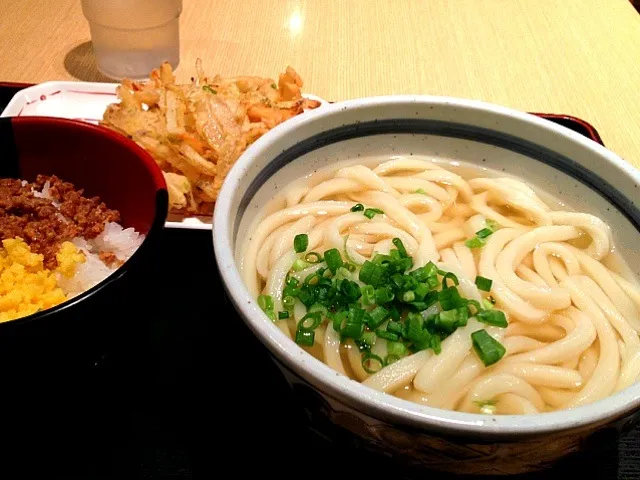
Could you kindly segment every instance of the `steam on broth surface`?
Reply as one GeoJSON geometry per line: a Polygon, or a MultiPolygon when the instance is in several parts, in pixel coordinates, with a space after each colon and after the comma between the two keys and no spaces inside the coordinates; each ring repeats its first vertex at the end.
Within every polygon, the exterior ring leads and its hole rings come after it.
{"type": "Polygon", "coordinates": [[[242,278],[269,318],[290,338],[333,369],[372,388],[432,407],[477,413],[530,414],[575,407],[597,401],[636,382],[640,372],[640,288],[614,250],[610,227],[594,215],[573,211],[551,197],[533,190],[522,181],[473,169],[440,165],[413,155],[390,160],[362,159],[340,162],[292,182],[266,206],[251,227],[241,251],[242,278]]]}

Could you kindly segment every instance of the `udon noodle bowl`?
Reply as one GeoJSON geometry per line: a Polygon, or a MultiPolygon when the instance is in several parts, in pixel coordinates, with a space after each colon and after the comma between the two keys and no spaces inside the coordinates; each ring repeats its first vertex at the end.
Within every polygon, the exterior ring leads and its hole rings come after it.
{"type": "Polygon", "coordinates": [[[372,388],[425,405],[464,412],[498,414],[531,414],[575,407],[598,401],[634,383],[640,373],[640,287],[616,253],[611,231],[605,222],[588,212],[577,212],[522,181],[486,169],[458,168],[413,156],[339,162],[292,182],[265,206],[249,229],[239,253],[243,279],[265,313],[265,321],[271,321],[294,342],[339,373],[372,388]]]}
{"type": "Polygon", "coordinates": [[[0,322],[12,320],[30,315],[55,306],[95,286],[117,270],[139,247],[145,237],[131,228],[124,228],[119,224],[120,212],[110,209],[97,197],[88,198],[72,184],[58,178],[39,175],[34,183],[16,179],[0,179],[0,322]]]}

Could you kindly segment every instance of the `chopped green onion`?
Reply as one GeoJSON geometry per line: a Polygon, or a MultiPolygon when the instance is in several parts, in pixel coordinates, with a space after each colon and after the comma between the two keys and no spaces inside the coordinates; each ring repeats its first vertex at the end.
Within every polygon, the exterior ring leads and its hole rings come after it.
{"type": "Polygon", "coordinates": [[[327,316],[328,312],[327,308],[319,303],[315,303],[308,309],[308,313],[314,313],[319,312],[322,316],[327,316]]]}
{"type": "Polygon", "coordinates": [[[206,84],[202,86],[202,89],[207,92],[213,94],[217,94],[217,91],[213,89],[210,85],[206,85],[206,84]]]}
{"type": "Polygon", "coordinates": [[[465,241],[465,245],[469,248],[472,249],[479,248],[483,247],[487,240],[476,237],[473,238],[465,241]]]}
{"type": "Polygon", "coordinates": [[[459,285],[459,281],[456,275],[450,272],[446,273],[445,273],[442,280],[442,284],[443,288],[449,287],[448,286],[446,281],[450,279],[453,283],[455,287],[456,286],[459,285]]]}
{"type": "Polygon", "coordinates": [[[410,277],[413,278],[419,282],[425,282],[429,283],[431,278],[435,278],[436,282],[433,286],[435,287],[438,283],[436,275],[436,270],[429,268],[429,264],[428,266],[418,268],[410,272],[410,277]]]}
{"type": "Polygon", "coordinates": [[[485,239],[494,233],[493,230],[492,230],[488,228],[484,228],[476,232],[476,236],[481,239],[485,239]]]}
{"type": "Polygon", "coordinates": [[[377,304],[382,304],[387,303],[391,301],[395,298],[395,295],[392,288],[388,286],[381,287],[375,290],[375,299],[377,304]]]}
{"type": "Polygon", "coordinates": [[[400,238],[395,238],[391,241],[397,249],[399,253],[402,258],[407,258],[408,254],[404,245],[400,238]]]}
{"type": "Polygon", "coordinates": [[[365,352],[362,356],[362,366],[365,371],[370,374],[374,374],[375,373],[383,368],[384,364],[383,360],[378,356],[370,352],[365,352]]]}
{"type": "Polygon", "coordinates": [[[315,303],[315,296],[308,292],[303,289],[298,293],[298,298],[305,306],[309,307],[315,303]]]}
{"type": "Polygon", "coordinates": [[[339,251],[335,248],[325,251],[325,260],[329,269],[334,275],[336,273],[337,269],[343,265],[343,261],[339,251]]]}
{"type": "Polygon", "coordinates": [[[497,221],[490,219],[486,219],[485,223],[486,227],[487,228],[488,228],[494,232],[500,228],[500,227],[497,221]]]}
{"type": "Polygon", "coordinates": [[[390,321],[387,325],[387,331],[398,335],[403,335],[405,329],[402,323],[398,321],[390,321]]]}
{"type": "Polygon", "coordinates": [[[410,313],[407,317],[405,324],[405,337],[409,340],[413,342],[417,341],[420,337],[422,331],[424,331],[423,328],[424,319],[420,314],[414,313],[410,313]]]}
{"type": "Polygon", "coordinates": [[[322,256],[319,253],[315,252],[310,252],[305,255],[304,260],[309,263],[314,264],[316,264],[322,262],[323,260],[322,256]]]}
{"type": "Polygon", "coordinates": [[[352,338],[358,341],[362,336],[364,332],[364,323],[351,323],[347,322],[340,332],[341,336],[344,338],[352,338]]]}
{"type": "Polygon", "coordinates": [[[431,347],[433,350],[435,354],[440,354],[442,349],[441,346],[441,338],[437,335],[432,335],[431,338],[431,347]]]}
{"type": "MultiPolygon", "coordinates": [[[[346,268],[347,264],[345,264],[341,267],[339,267],[336,273],[333,277],[333,279],[338,280],[347,280],[351,279],[350,271],[346,268]]],[[[330,271],[328,271],[327,278],[330,274],[330,271]]]]}
{"type": "Polygon", "coordinates": [[[414,192],[414,193],[418,194],[427,195],[427,193],[424,189],[420,188],[418,189],[414,192]]]}
{"type": "Polygon", "coordinates": [[[361,292],[361,300],[362,304],[366,306],[375,304],[375,290],[373,286],[369,285],[366,285],[360,288],[361,292]]]}
{"type": "Polygon", "coordinates": [[[492,280],[481,276],[477,276],[475,280],[475,284],[478,288],[480,290],[488,292],[491,290],[492,282],[492,280]]]}
{"type": "Polygon", "coordinates": [[[357,204],[356,204],[349,210],[352,212],[359,212],[364,210],[364,208],[363,204],[359,203],[357,204]]]}
{"type": "Polygon", "coordinates": [[[279,311],[278,314],[278,319],[283,320],[288,319],[290,316],[289,312],[285,310],[286,311],[279,311]]]}
{"type": "Polygon", "coordinates": [[[372,310],[369,314],[369,320],[368,324],[369,328],[374,329],[384,322],[389,316],[389,311],[382,306],[378,306],[372,310]]]}
{"type": "Polygon", "coordinates": [[[473,315],[477,314],[478,312],[482,311],[482,308],[479,302],[475,300],[468,300],[467,303],[467,308],[469,309],[469,313],[473,315]],[[476,312],[472,312],[471,308],[469,307],[474,307],[476,312]]]}
{"type": "Polygon", "coordinates": [[[433,336],[426,330],[422,330],[418,336],[413,340],[412,339],[413,346],[419,350],[424,350],[432,347],[432,340],[433,336]]]}
{"type": "Polygon", "coordinates": [[[292,309],[295,305],[295,298],[292,296],[285,296],[282,302],[284,307],[288,309],[292,309]]]}
{"type": "Polygon", "coordinates": [[[471,334],[472,342],[474,349],[478,356],[485,366],[489,366],[494,364],[500,360],[505,355],[506,351],[505,347],[499,342],[492,337],[484,330],[479,330],[471,334]]]}
{"type": "Polygon", "coordinates": [[[399,336],[396,334],[380,328],[377,328],[375,332],[377,336],[386,340],[395,341],[399,340],[399,336]]]}
{"type": "Polygon", "coordinates": [[[260,295],[258,298],[258,304],[261,309],[266,312],[266,311],[275,309],[274,308],[274,303],[272,297],[269,295],[260,295]]]}
{"type": "Polygon", "coordinates": [[[466,307],[461,307],[451,310],[443,311],[439,313],[435,320],[435,325],[441,330],[448,333],[452,333],[459,327],[467,325],[468,313],[469,313],[466,307]]]}
{"type": "Polygon", "coordinates": [[[308,248],[309,240],[308,235],[306,234],[299,234],[294,237],[294,249],[296,253],[300,253],[304,252],[308,248]]]}
{"type": "Polygon", "coordinates": [[[438,300],[443,310],[450,310],[464,306],[466,304],[466,300],[461,297],[456,287],[448,287],[442,289],[438,294],[438,300]]]}
{"type": "Polygon", "coordinates": [[[505,314],[501,311],[497,310],[485,310],[477,313],[476,316],[477,320],[486,324],[499,327],[506,328],[508,325],[505,314]]]}
{"type": "Polygon", "coordinates": [[[319,312],[310,312],[303,316],[296,326],[298,331],[304,330],[302,331],[312,331],[319,327],[322,322],[322,314],[319,312]]]}
{"type": "Polygon", "coordinates": [[[489,310],[493,309],[494,308],[494,304],[488,299],[483,299],[482,302],[484,309],[489,310]]]}
{"type": "Polygon", "coordinates": [[[308,346],[310,347],[314,345],[315,333],[314,331],[298,330],[297,329],[295,337],[295,342],[300,345],[308,346]]]}
{"type": "Polygon", "coordinates": [[[400,360],[400,357],[396,355],[392,354],[388,354],[384,359],[384,365],[387,366],[400,360]]]}
{"type": "Polygon", "coordinates": [[[409,305],[411,305],[418,310],[421,311],[425,310],[433,305],[438,302],[439,294],[436,290],[429,292],[422,301],[417,302],[413,302],[409,305]]]}
{"type": "Polygon", "coordinates": [[[363,334],[361,338],[361,342],[365,344],[367,348],[370,348],[374,346],[376,341],[376,336],[374,332],[369,331],[364,333],[363,334]]]}
{"type": "Polygon", "coordinates": [[[303,270],[309,266],[311,264],[299,258],[294,261],[294,262],[292,266],[292,271],[297,272],[303,270]]]}
{"type": "Polygon", "coordinates": [[[408,353],[408,348],[401,342],[397,342],[391,341],[387,343],[387,353],[390,355],[394,355],[400,358],[404,356],[408,353]]]}
{"type": "Polygon", "coordinates": [[[386,275],[385,269],[381,266],[367,260],[362,266],[359,273],[359,280],[366,284],[373,285],[371,286],[377,287],[385,282],[386,275]]]}
{"type": "Polygon", "coordinates": [[[322,277],[321,278],[321,273],[318,271],[315,272],[310,274],[305,278],[304,283],[306,285],[317,285],[322,277]]]}
{"type": "Polygon", "coordinates": [[[404,292],[402,298],[403,302],[408,303],[413,302],[415,299],[415,293],[412,291],[406,291],[408,292],[404,292]]]}
{"type": "Polygon", "coordinates": [[[349,280],[343,279],[340,285],[340,290],[350,301],[355,301],[359,298],[361,294],[361,290],[358,284],[349,280]]]}
{"type": "Polygon", "coordinates": [[[425,283],[420,283],[414,290],[414,292],[416,299],[420,300],[420,301],[424,299],[430,289],[429,285],[425,283]]]}
{"type": "Polygon", "coordinates": [[[358,268],[353,263],[347,262],[344,264],[344,268],[345,268],[351,273],[356,272],[354,271],[358,268]]]}
{"type": "Polygon", "coordinates": [[[348,316],[348,312],[346,311],[342,311],[332,315],[332,321],[333,327],[336,332],[341,332],[343,326],[347,320],[348,316]]]}
{"type": "Polygon", "coordinates": [[[348,323],[355,323],[360,324],[364,323],[366,311],[356,306],[350,306],[348,313],[348,323]]]}
{"type": "Polygon", "coordinates": [[[372,219],[376,214],[384,214],[384,211],[381,210],[376,208],[368,208],[364,210],[364,216],[368,218],[368,219],[372,219]]]}

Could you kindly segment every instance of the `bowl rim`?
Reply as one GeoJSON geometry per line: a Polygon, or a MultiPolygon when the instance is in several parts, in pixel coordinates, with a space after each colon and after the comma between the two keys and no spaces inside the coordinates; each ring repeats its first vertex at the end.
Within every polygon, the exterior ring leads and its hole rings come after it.
{"type": "Polygon", "coordinates": [[[104,127],[95,125],[79,120],[54,117],[38,116],[30,116],[28,117],[12,117],[0,118],[0,121],[8,121],[12,125],[38,126],[55,124],[64,125],[77,131],[93,132],[114,142],[131,151],[143,164],[146,170],[150,175],[156,188],[155,211],[152,223],[141,244],[126,262],[107,277],[89,289],[53,307],[22,317],[0,323],[0,330],[19,329],[36,322],[50,320],[58,314],[71,308],[95,295],[102,290],[107,288],[127,274],[132,265],[139,263],[143,252],[147,250],[149,243],[149,238],[154,239],[163,228],[168,212],[168,193],[166,183],[162,172],[153,158],[149,153],[132,140],[123,135],[104,127]]]}
{"type": "Polygon", "coordinates": [[[258,338],[280,362],[310,383],[323,394],[336,398],[359,412],[372,414],[377,418],[419,429],[464,436],[476,436],[486,438],[509,438],[563,432],[591,427],[610,422],[640,408],[640,382],[594,403],[570,409],[531,415],[489,415],[465,413],[425,406],[377,391],[339,374],[322,362],[307,353],[271,324],[247,290],[236,266],[231,237],[233,226],[230,221],[233,195],[239,190],[239,182],[254,161],[269,148],[282,142],[300,127],[333,115],[340,119],[340,111],[351,111],[364,108],[402,105],[414,109],[416,104],[456,108],[494,114],[507,121],[521,121],[536,129],[559,135],[563,141],[589,150],[640,184],[640,172],[627,162],[601,145],[567,128],[527,113],[486,102],[450,97],[415,95],[390,95],[355,99],[338,102],[294,118],[267,133],[246,150],[229,172],[222,187],[214,213],[213,243],[218,268],[227,292],[243,320],[258,338]]]}

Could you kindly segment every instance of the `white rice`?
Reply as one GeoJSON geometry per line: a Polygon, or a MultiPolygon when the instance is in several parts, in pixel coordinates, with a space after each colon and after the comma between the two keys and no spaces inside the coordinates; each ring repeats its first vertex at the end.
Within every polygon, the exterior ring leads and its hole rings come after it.
{"type": "Polygon", "coordinates": [[[69,298],[86,291],[101,282],[119,268],[118,266],[110,267],[101,260],[99,254],[103,253],[114,254],[119,261],[124,262],[130,258],[144,240],[144,235],[138,233],[132,228],[125,229],[117,223],[111,222],[106,224],[103,232],[94,239],[89,240],[79,237],[73,239],[72,243],[85,254],[86,261],[76,265],[76,273],[71,279],[59,274],[57,276],[58,284],[69,298]]]}
{"type": "MultiPolygon", "coordinates": [[[[116,266],[110,267],[100,259],[100,253],[113,254],[120,262],[124,262],[130,258],[144,240],[144,235],[137,232],[132,228],[125,229],[116,222],[107,222],[104,231],[94,239],[88,240],[82,237],[77,237],[72,240],[73,244],[84,253],[87,261],[76,265],[76,272],[72,278],[68,278],[61,274],[57,274],[57,282],[67,297],[71,298],[93,287],[105,279],[120,267],[116,266]]],[[[46,181],[41,192],[33,191],[34,197],[50,199],[53,206],[59,209],[60,204],[53,200],[49,192],[50,188],[50,182],[46,181]]],[[[68,221],[63,215],[59,214],[62,219],[68,221]]]]}

